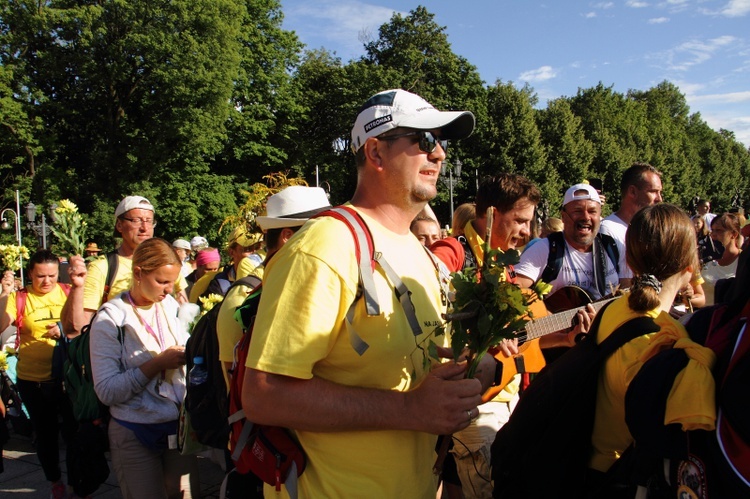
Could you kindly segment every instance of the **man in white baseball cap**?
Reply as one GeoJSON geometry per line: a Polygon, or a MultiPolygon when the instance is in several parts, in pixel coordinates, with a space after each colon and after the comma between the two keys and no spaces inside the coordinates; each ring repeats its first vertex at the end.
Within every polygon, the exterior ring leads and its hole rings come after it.
{"type": "Polygon", "coordinates": [[[551,235],[535,244],[522,254],[520,263],[514,267],[521,287],[529,288],[540,279],[552,285],[552,293],[563,287],[573,285],[583,289],[595,300],[612,293],[618,286],[629,287],[629,273],[625,258],[625,248],[609,235],[599,233],[601,218],[601,199],[595,188],[586,183],[580,183],[572,186],[565,192],[562,211],[563,232],[551,235]]]}
{"type": "Polygon", "coordinates": [[[391,139],[403,136],[411,136],[419,139],[421,150],[430,153],[434,148],[438,140],[446,153],[447,140],[466,138],[473,131],[475,123],[474,115],[468,111],[439,111],[422,97],[401,89],[392,89],[375,94],[362,106],[351,133],[351,149],[356,154],[369,137],[378,137],[392,130],[405,129],[403,134],[390,134],[391,139]],[[438,129],[440,134],[432,133],[438,129]]]}
{"type": "Polygon", "coordinates": [[[209,247],[209,244],[206,238],[202,236],[194,236],[190,241],[190,245],[192,252],[196,252],[202,249],[209,247]]]}
{"type": "Polygon", "coordinates": [[[192,266],[188,261],[191,255],[191,248],[190,244],[187,240],[183,239],[177,239],[173,241],[172,246],[182,262],[181,276],[186,277],[194,270],[192,266]]]}
{"type": "MultiPolygon", "coordinates": [[[[377,251],[407,286],[420,323],[411,329],[407,312],[397,298],[392,284],[379,267],[369,275],[378,291],[382,313],[370,316],[364,303],[356,303],[360,272],[353,235],[344,223],[332,217],[312,218],[267,262],[260,305],[255,321],[243,388],[243,408],[251,421],[291,428],[308,458],[306,467],[297,484],[300,496],[314,496],[323,490],[335,490],[339,496],[359,496],[364,489],[372,497],[435,497],[435,478],[432,468],[437,434],[448,434],[468,426],[477,415],[483,381],[490,386],[495,361],[490,357],[480,370],[482,379],[462,379],[464,367],[451,362],[426,370],[421,355],[415,363],[415,345],[445,342],[444,336],[435,337],[435,325],[442,323],[441,287],[433,261],[409,229],[412,220],[437,193],[436,186],[448,139],[468,137],[474,126],[474,116],[468,111],[441,112],[420,97],[403,90],[388,90],[371,97],[359,111],[351,135],[357,170],[357,186],[349,205],[366,223],[377,251]],[[352,335],[367,339],[368,351],[358,350],[352,335]],[[365,455],[356,449],[369,449],[365,455]]],[[[289,219],[305,218],[288,213],[272,217],[270,201],[268,215],[258,223],[278,227],[289,219]]]]}
{"type": "MultiPolygon", "coordinates": [[[[153,237],[156,224],[154,207],[150,201],[142,196],[133,195],[124,197],[115,209],[115,232],[123,240],[115,253],[91,262],[87,268],[82,257],[77,255],[70,258],[69,270],[72,287],[65,305],[60,314],[64,329],[69,336],[79,333],[82,327],[90,322],[91,317],[101,305],[109,299],[130,288],[132,277],[132,257],[135,250],[140,243],[153,237]],[[114,276],[111,282],[106,282],[111,264],[114,268],[114,276]]],[[[186,284],[183,277],[175,283],[176,297],[182,302],[187,301],[184,291],[186,284]]]]}

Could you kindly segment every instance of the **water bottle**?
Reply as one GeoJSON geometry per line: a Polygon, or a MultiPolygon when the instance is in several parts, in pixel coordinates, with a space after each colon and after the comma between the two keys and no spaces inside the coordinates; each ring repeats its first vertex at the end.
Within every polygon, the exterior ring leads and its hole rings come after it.
{"type": "Polygon", "coordinates": [[[189,372],[188,378],[190,386],[195,386],[204,384],[208,378],[208,373],[204,364],[204,359],[200,356],[196,356],[193,360],[193,366],[189,372]]]}

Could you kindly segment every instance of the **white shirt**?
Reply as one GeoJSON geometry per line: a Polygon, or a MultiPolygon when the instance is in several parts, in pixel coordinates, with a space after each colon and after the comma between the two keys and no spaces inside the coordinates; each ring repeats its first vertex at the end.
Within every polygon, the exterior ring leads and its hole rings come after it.
{"type": "MultiPolygon", "coordinates": [[[[585,290],[595,300],[602,298],[596,287],[593,271],[593,252],[581,252],[571,247],[566,240],[561,269],[557,276],[551,283],[553,292],[570,285],[575,285],[585,290]]],[[[519,264],[515,266],[516,273],[529,278],[536,282],[541,276],[543,271],[546,266],[549,253],[549,240],[545,238],[541,240],[522,254],[519,264]]],[[[605,254],[607,265],[605,280],[608,289],[616,288],[621,277],[616,271],[614,264],[610,260],[605,254]]],[[[619,266],[621,271],[626,270],[625,253],[618,245],[619,254],[619,266]]]]}
{"type": "Polygon", "coordinates": [[[701,276],[706,280],[702,286],[705,294],[706,306],[713,305],[715,304],[715,287],[718,280],[735,277],[739,259],[739,256],[730,264],[726,266],[720,266],[717,261],[712,261],[707,263],[701,272],[701,276]]]}
{"type": "MultiPolygon", "coordinates": [[[[621,260],[625,259],[624,254],[626,250],[626,234],[629,224],[625,222],[618,216],[614,212],[601,222],[599,231],[614,238],[617,244],[621,260]]],[[[621,277],[629,279],[633,277],[632,271],[626,264],[624,268],[621,264],[621,277]]]]}
{"type": "Polygon", "coordinates": [[[625,241],[628,224],[614,213],[603,219],[600,225],[600,232],[611,236],[622,244],[622,246],[625,246],[625,241]]]}

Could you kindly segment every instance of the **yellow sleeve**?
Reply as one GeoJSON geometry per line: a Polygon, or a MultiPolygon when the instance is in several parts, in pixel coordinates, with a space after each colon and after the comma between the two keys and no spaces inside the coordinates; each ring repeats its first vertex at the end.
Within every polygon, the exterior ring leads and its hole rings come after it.
{"type": "Polygon", "coordinates": [[[108,265],[106,257],[101,257],[88,264],[87,273],[84,286],[84,290],[83,305],[84,309],[96,310],[100,307],[105,287],[105,282],[107,273],[108,265]]]}
{"type": "Polygon", "coordinates": [[[200,306],[199,300],[200,296],[205,292],[209,285],[211,281],[218,273],[218,271],[210,271],[205,274],[199,279],[193,285],[190,292],[189,301],[191,303],[199,304],[200,306]]]}

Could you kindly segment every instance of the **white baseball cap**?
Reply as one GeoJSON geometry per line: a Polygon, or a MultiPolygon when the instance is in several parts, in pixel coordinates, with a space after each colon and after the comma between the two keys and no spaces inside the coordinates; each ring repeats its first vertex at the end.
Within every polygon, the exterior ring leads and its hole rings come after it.
{"type": "Polygon", "coordinates": [[[293,227],[301,226],[312,216],[323,211],[331,206],[327,196],[325,190],[319,187],[297,186],[288,187],[270,197],[266,205],[266,216],[257,216],[256,221],[263,231],[276,228],[293,227]]]}
{"type": "Polygon", "coordinates": [[[393,89],[378,93],[367,100],[360,110],[351,133],[351,146],[352,152],[356,153],[368,138],[376,137],[389,130],[401,127],[423,130],[441,129],[440,139],[459,139],[470,136],[475,126],[475,116],[470,111],[440,111],[418,95],[399,89],[393,89]]]}
{"type": "Polygon", "coordinates": [[[144,197],[140,196],[126,196],[118,205],[115,212],[115,218],[119,217],[124,214],[133,209],[142,209],[154,212],[154,208],[150,201],[144,197]]]}
{"type": "Polygon", "coordinates": [[[176,239],[172,244],[173,248],[183,249],[189,251],[191,250],[191,246],[189,242],[187,240],[183,239],[176,239]]]}
{"type": "Polygon", "coordinates": [[[208,248],[209,244],[206,238],[201,236],[196,236],[191,239],[190,244],[192,251],[197,251],[201,249],[208,248]]]}
{"type": "Polygon", "coordinates": [[[565,192],[563,206],[564,206],[573,201],[584,200],[591,200],[601,204],[601,199],[597,191],[591,185],[584,183],[580,183],[572,186],[565,192]]]}

